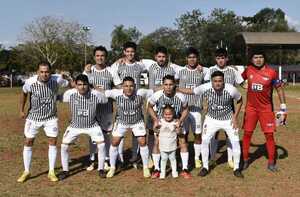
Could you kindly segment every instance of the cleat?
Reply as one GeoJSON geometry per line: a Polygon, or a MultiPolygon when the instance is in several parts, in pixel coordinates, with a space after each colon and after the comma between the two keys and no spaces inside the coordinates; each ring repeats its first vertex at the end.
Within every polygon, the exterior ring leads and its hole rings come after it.
{"type": "Polygon", "coordinates": [[[237,170],[234,170],[233,174],[235,175],[233,176],[240,178],[244,178],[243,174],[242,173],[239,169],[235,169],[237,170]]]}
{"type": "Polygon", "coordinates": [[[152,176],[151,175],[149,168],[144,168],[143,170],[143,174],[144,178],[148,178],[152,176]]]}
{"type": "Polygon", "coordinates": [[[249,165],[249,160],[244,160],[243,165],[243,170],[246,170],[248,168],[250,164],[249,165]]]}
{"type": "Polygon", "coordinates": [[[22,183],[29,179],[30,175],[30,173],[25,171],[24,171],[22,175],[18,178],[17,182],[22,183]]]}
{"type": "Polygon", "coordinates": [[[209,171],[205,168],[202,168],[198,174],[198,176],[204,177],[208,175],[209,171]]]}
{"type": "Polygon", "coordinates": [[[186,179],[188,179],[192,178],[191,174],[190,173],[187,169],[185,169],[180,173],[180,177],[181,176],[186,179]]]}
{"type": "Polygon", "coordinates": [[[178,178],[178,172],[177,171],[173,172],[172,170],[172,177],[174,178],[178,178]]]}
{"type": "Polygon", "coordinates": [[[155,169],[152,174],[151,177],[153,179],[159,178],[160,176],[160,171],[155,169]]]}
{"type": "Polygon", "coordinates": [[[233,160],[228,160],[228,164],[229,168],[234,169],[234,164],[233,160]]]}
{"type": "Polygon", "coordinates": [[[152,169],[154,165],[153,161],[151,157],[149,157],[148,164],[148,168],[151,169],[152,169]]]}
{"type": "Polygon", "coordinates": [[[69,176],[69,171],[65,171],[61,172],[58,176],[59,180],[61,181],[65,179],[69,176]]]}
{"type": "Polygon", "coordinates": [[[216,160],[210,160],[209,163],[209,167],[213,167],[217,166],[217,164],[216,160]]]}
{"type": "Polygon", "coordinates": [[[125,170],[127,168],[127,164],[126,166],[125,162],[120,162],[119,161],[118,166],[120,170],[125,170]]]}
{"type": "Polygon", "coordinates": [[[278,169],[274,163],[270,163],[272,164],[268,164],[267,169],[271,171],[272,172],[277,172],[278,170],[278,169]]]}
{"type": "Polygon", "coordinates": [[[115,168],[111,167],[110,168],[110,169],[106,175],[106,178],[112,178],[114,176],[115,172],[115,168]]]}
{"type": "Polygon", "coordinates": [[[108,163],[108,161],[105,161],[104,165],[104,169],[105,171],[109,171],[110,167],[108,163]]]}
{"type": "Polygon", "coordinates": [[[56,175],[54,170],[50,170],[48,173],[48,179],[52,182],[57,182],[59,180],[56,175]]]}
{"type": "Polygon", "coordinates": [[[106,174],[104,170],[99,170],[98,173],[101,179],[102,178],[106,178],[106,174]]]}
{"type": "Polygon", "coordinates": [[[202,161],[199,159],[195,159],[195,168],[201,168],[202,166],[202,161]]]}
{"type": "Polygon", "coordinates": [[[95,163],[93,162],[85,169],[88,171],[93,171],[95,168],[95,163]]]}

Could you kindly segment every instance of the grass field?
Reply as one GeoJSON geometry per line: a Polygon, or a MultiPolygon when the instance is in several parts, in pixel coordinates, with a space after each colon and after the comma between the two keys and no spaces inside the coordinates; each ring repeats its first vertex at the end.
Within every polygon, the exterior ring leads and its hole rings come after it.
{"type": "MultiPolygon", "coordinates": [[[[274,174],[266,170],[267,159],[264,147],[264,137],[260,131],[256,131],[252,141],[251,152],[251,156],[254,160],[248,170],[244,172],[245,179],[238,179],[232,176],[232,172],[226,165],[226,154],[224,145],[221,147],[218,154],[218,164],[206,178],[197,177],[198,170],[192,170],[193,179],[187,180],[182,178],[174,179],[168,177],[165,181],[158,180],[144,179],[141,171],[134,169],[127,170],[110,179],[100,179],[96,173],[96,171],[90,172],[85,171],[84,162],[87,157],[88,149],[86,136],[80,137],[75,146],[71,146],[70,153],[72,160],[71,166],[72,176],[64,181],[55,183],[49,182],[47,178],[48,160],[48,150],[47,139],[42,131],[40,132],[35,142],[33,150],[33,156],[31,168],[32,174],[32,178],[23,184],[18,184],[16,180],[23,170],[22,152],[23,142],[23,131],[24,121],[18,117],[19,95],[20,89],[8,89],[4,88],[0,89],[0,196],[267,196],[300,196],[300,151],[300,86],[293,87],[289,86],[286,91],[289,112],[288,117],[288,126],[279,128],[276,135],[278,161],[279,172],[274,174]]],[[[67,125],[68,120],[66,106],[58,103],[60,132],[59,145],[61,141],[63,132],[67,125]]],[[[57,165],[57,171],[60,171],[60,150],[58,150],[57,165]]],[[[130,144],[130,137],[127,136],[125,145],[127,148],[130,144]]],[[[275,96],[276,106],[278,106],[277,94],[275,96]]]]}

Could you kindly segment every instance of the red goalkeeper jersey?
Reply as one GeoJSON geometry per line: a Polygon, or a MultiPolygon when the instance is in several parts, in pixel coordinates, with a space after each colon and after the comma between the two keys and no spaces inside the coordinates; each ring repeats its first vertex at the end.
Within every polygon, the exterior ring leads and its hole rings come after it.
{"type": "Polygon", "coordinates": [[[250,65],[249,64],[243,73],[242,74],[242,78],[243,76],[244,80],[248,80],[247,102],[246,106],[246,110],[253,110],[261,112],[268,112],[273,111],[273,103],[272,99],[273,87],[279,87],[281,84],[280,80],[278,79],[278,75],[276,71],[272,68],[266,64],[263,68],[259,69],[254,66],[250,65]]]}

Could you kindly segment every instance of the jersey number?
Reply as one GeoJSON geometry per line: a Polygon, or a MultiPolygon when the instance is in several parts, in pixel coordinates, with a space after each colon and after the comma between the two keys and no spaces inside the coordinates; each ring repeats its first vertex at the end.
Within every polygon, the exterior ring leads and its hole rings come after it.
{"type": "Polygon", "coordinates": [[[252,87],[251,85],[253,91],[263,91],[263,85],[261,84],[252,83],[252,87]]]}

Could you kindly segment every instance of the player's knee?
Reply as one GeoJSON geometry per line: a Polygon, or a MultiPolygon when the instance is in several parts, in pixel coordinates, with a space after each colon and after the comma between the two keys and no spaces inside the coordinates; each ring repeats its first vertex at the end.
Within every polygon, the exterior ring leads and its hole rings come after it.
{"type": "Polygon", "coordinates": [[[142,147],[146,146],[146,138],[144,137],[139,137],[138,140],[140,146],[142,147]]]}
{"type": "Polygon", "coordinates": [[[26,146],[33,146],[34,142],[34,138],[26,138],[24,144],[26,146]]]}
{"type": "Polygon", "coordinates": [[[274,136],[273,133],[264,133],[266,140],[274,140],[274,136]]]}
{"type": "Polygon", "coordinates": [[[202,138],[201,140],[201,135],[199,134],[195,134],[195,136],[194,143],[197,144],[201,144],[202,138]]]}
{"type": "Polygon", "coordinates": [[[51,137],[49,137],[48,141],[49,145],[54,145],[55,146],[57,142],[57,138],[51,137]]]}

